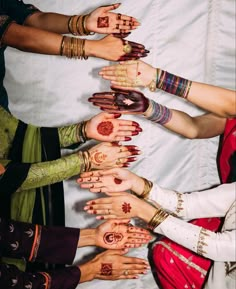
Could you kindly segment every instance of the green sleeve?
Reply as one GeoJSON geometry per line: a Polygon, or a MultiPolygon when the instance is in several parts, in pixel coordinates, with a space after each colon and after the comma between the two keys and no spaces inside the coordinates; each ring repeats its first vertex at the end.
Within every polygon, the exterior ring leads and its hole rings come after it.
{"type": "Polygon", "coordinates": [[[83,172],[85,167],[84,162],[83,156],[81,152],[73,154],[63,157],[54,161],[35,163],[31,165],[29,172],[27,177],[21,186],[19,190],[26,190],[39,187],[42,187],[49,184],[53,184],[62,181],[71,177],[79,174],[83,172]]]}
{"type": "Polygon", "coordinates": [[[3,159],[7,159],[8,153],[13,141],[16,131],[19,121],[0,106],[0,124],[1,122],[0,129],[0,158],[3,159]]]}
{"type": "Polygon", "coordinates": [[[86,137],[84,133],[84,128],[85,122],[82,121],[81,123],[65,126],[58,128],[58,132],[59,136],[60,144],[61,147],[67,147],[74,144],[80,144],[85,143],[86,139],[86,137]]]}

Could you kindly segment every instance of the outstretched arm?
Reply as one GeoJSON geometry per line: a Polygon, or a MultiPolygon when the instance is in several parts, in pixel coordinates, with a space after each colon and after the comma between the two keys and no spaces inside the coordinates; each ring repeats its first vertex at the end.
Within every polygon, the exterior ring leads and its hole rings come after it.
{"type": "Polygon", "coordinates": [[[112,87],[115,91],[94,93],[92,97],[88,100],[94,104],[94,105],[99,107],[103,110],[114,113],[140,114],[151,121],[162,125],[174,132],[188,138],[208,138],[222,134],[225,126],[226,118],[221,117],[210,113],[196,117],[192,117],[186,113],[178,110],[168,108],[156,102],[145,97],[143,93],[137,91],[125,89],[119,89],[112,87]]]}
{"type": "Polygon", "coordinates": [[[110,80],[112,85],[117,88],[128,87],[130,88],[135,87],[149,87],[150,90],[154,91],[158,88],[167,92],[184,98],[205,110],[226,118],[236,117],[236,96],[235,91],[211,85],[188,80],[172,74],[160,69],[157,69],[142,61],[131,61],[129,62],[122,62],[118,65],[109,66],[102,69],[99,74],[105,79],[110,80]]]}

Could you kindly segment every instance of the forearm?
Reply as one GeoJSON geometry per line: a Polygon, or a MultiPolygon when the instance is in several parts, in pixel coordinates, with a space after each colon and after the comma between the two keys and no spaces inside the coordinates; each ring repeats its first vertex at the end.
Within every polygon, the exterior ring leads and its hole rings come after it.
{"type": "Polygon", "coordinates": [[[150,192],[149,198],[157,203],[166,210],[170,211],[179,217],[186,219],[190,219],[212,217],[223,217],[226,213],[232,203],[234,199],[235,187],[235,183],[218,186],[215,188],[199,192],[193,192],[189,194],[186,193],[184,194],[179,193],[172,190],[164,189],[155,184],[150,192]]]}
{"type": "Polygon", "coordinates": [[[226,232],[220,233],[215,233],[198,226],[192,224],[176,218],[172,216],[170,216],[160,224],[154,231],[155,232],[163,235],[175,242],[185,247],[198,254],[211,259],[215,261],[235,261],[235,231],[226,232]]]}
{"type": "Polygon", "coordinates": [[[48,31],[53,32],[59,34],[65,34],[69,33],[68,27],[68,23],[70,16],[60,14],[56,13],[46,13],[40,12],[34,14],[27,18],[24,24],[27,26],[29,26],[48,31]]]}
{"type": "Polygon", "coordinates": [[[11,23],[7,31],[6,32],[2,41],[4,45],[10,46],[23,51],[43,54],[56,55],[60,55],[61,44],[62,40],[62,35],[35,28],[19,25],[15,23],[11,23]]]}
{"type": "Polygon", "coordinates": [[[178,110],[170,109],[152,100],[149,100],[149,105],[148,109],[144,113],[144,117],[151,121],[155,122],[166,127],[168,129],[174,132],[183,136],[191,139],[200,138],[210,138],[222,134],[224,130],[226,119],[215,115],[210,113],[194,117],[192,117],[186,113],[178,110]]]}
{"type": "Polygon", "coordinates": [[[96,242],[96,229],[81,229],[80,233],[80,237],[78,241],[78,247],[93,246],[95,246],[96,242]]]}
{"type": "Polygon", "coordinates": [[[41,187],[50,184],[56,183],[62,181],[71,177],[77,175],[83,171],[85,167],[84,160],[82,153],[76,153],[71,155],[70,155],[54,161],[37,163],[31,165],[28,175],[26,179],[21,186],[19,190],[27,190],[32,188],[41,187]]]}
{"type": "Polygon", "coordinates": [[[207,84],[191,81],[189,80],[160,69],[157,69],[156,88],[163,90],[171,94],[179,96],[184,98],[198,106],[206,110],[222,117],[229,118],[236,116],[236,95],[235,91],[207,84]]]}
{"type": "Polygon", "coordinates": [[[83,122],[76,124],[62,127],[58,129],[59,139],[61,148],[62,147],[66,147],[75,144],[85,143],[87,139],[85,131],[85,128],[86,122],[83,122]]]}
{"type": "Polygon", "coordinates": [[[188,95],[188,100],[198,106],[206,110],[226,118],[236,117],[236,93],[235,91],[206,84],[195,82],[193,82],[188,95]]]}

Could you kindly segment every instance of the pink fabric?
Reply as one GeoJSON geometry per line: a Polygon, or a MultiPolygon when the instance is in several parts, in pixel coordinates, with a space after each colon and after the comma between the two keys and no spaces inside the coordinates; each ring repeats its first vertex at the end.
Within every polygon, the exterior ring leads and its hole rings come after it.
{"type": "Polygon", "coordinates": [[[230,178],[230,174],[235,175],[231,170],[235,170],[230,163],[231,159],[233,155],[236,151],[236,118],[232,119],[228,119],[226,123],[224,134],[223,138],[221,151],[219,159],[219,164],[220,172],[222,183],[230,182],[233,181],[228,178],[230,178]]]}
{"type": "MultiPolygon", "coordinates": [[[[164,237],[157,243],[153,249],[153,259],[155,266],[156,272],[161,285],[163,289],[180,289],[191,288],[198,289],[202,288],[206,278],[206,275],[212,263],[211,260],[204,258],[193,252],[174,242],[169,239],[164,237]]],[[[191,223],[202,227],[212,231],[217,231],[222,221],[218,218],[204,218],[191,221],[191,223]]]]}

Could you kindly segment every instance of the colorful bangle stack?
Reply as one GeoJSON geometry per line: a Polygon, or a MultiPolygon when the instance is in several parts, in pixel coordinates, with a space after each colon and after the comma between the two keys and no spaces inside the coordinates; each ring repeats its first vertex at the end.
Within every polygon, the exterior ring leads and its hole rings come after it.
{"type": "Polygon", "coordinates": [[[89,32],[86,26],[86,22],[89,15],[73,15],[75,16],[71,16],[68,21],[68,29],[71,34],[78,36],[90,35],[94,33],[89,32]]]}
{"type": "Polygon", "coordinates": [[[160,207],[156,212],[152,218],[149,222],[148,224],[148,228],[152,230],[154,229],[162,223],[169,215],[169,214],[160,207]]]}
{"type": "Polygon", "coordinates": [[[85,39],[74,38],[74,37],[63,36],[62,39],[60,51],[60,55],[62,56],[66,56],[67,58],[84,59],[88,59],[88,57],[86,54],[84,46],[85,46],[85,39]]]}
{"type": "Polygon", "coordinates": [[[139,195],[138,196],[139,198],[146,199],[148,197],[151,190],[153,186],[153,183],[145,178],[142,178],[144,182],[144,187],[143,192],[139,195]]]}
{"type": "Polygon", "coordinates": [[[163,125],[170,121],[170,120],[172,117],[172,111],[168,108],[166,106],[162,106],[162,105],[150,99],[149,102],[149,106],[145,113],[144,114],[145,118],[146,118],[161,125],[163,125]]]}
{"type": "Polygon", "coordinates": [[[175,75],[163,70],[159,69],[157,69],[156,87],[171,94],[173,94],[183,98],[187,99],[192,82],[192,81],[186,79],[175,75]]]}

